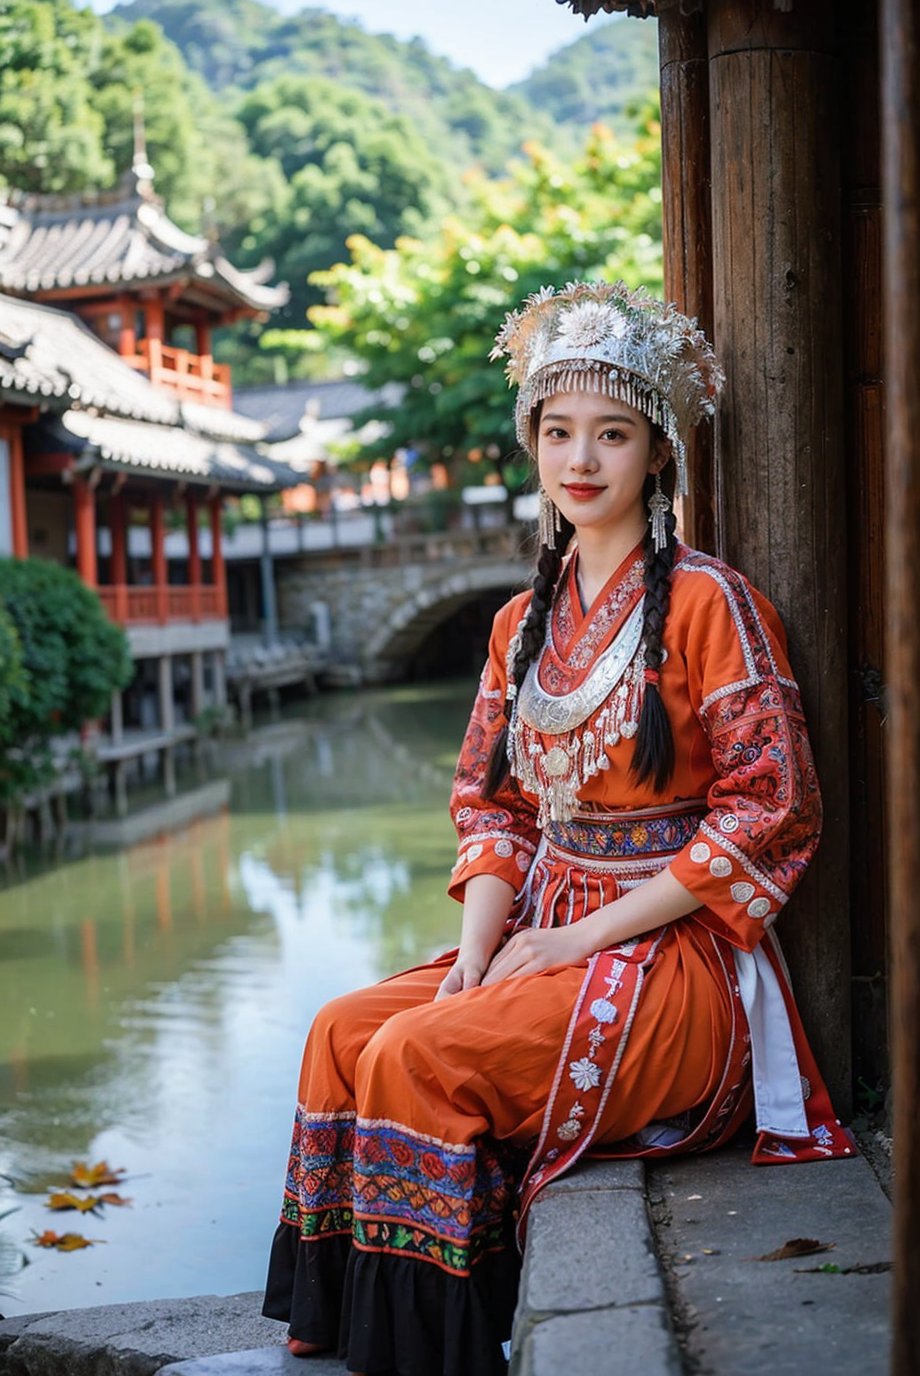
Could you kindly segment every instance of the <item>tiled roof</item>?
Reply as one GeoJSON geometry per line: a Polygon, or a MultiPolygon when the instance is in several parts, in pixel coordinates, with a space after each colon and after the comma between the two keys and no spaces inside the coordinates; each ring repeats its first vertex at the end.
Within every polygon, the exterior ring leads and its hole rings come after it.
{"type": "Polygon", "coordinates": [[[221,487],[242,490],[276,490],[302,481],[302,477],[286,465],[267,459],[252,448],[219,440],[184,429],[117,417],[93,415],[80,410],[68,410],[59,419],[59,423],[70,435],[85,441],[90,451],[87,457],[98,457],[103,465],[150,473],[164,474],[193,481],[219,483],[221,487]]]}
{"type": "Polygon", "coordinates": [[[234,405],[237,410],[262,422],[269,437],[291,437],[297,434],[305,415],[322,422],[349,418],[378,404],[387,407],[399,404],[404,390],[400,384],[389,384],[374,392],[355,380],[346,379],[320,382],[301,382],[282,385],[237,388],[234,393],[234,405]]]}
{"type": "Polygon", "coordinates": [[[0,388],[8,399],[33,404],[59,400],[120,415],[177,425],[181,419],[178,399],[152,385],[147,378],[127,365],[75,316],[53,308],[0,295],[0,388]]]}
{"type": "Polygon", "coordinates": [[[275,310],[286,303],[290,294],[286,285],[268,285],[274,266],[268,261],[248,272],[235,268],[209,239],[184,232],[168,218],[161,202],[144,182],[130,172],[114,192],[67,196],[11,194],[0,208],[0,288],[15,293],[37,293],[76,287],[121,286],[179,281],[188,282],[187,292],[210,302],[212,309],[241,307],[258,312],[275,310]]]}
{"type": "Polygon", "coordinates": [[[36,405],[57,415],[67,434],[94,446],[103,462],[170,477],[213,482],[240,490],[274,490],[300,481],[299,475],[285,463],[266,458],[254,447],[265,435],[265,425],[233,412],[182,401],[159,389],[110,350],[77,317],[50,307],[0,295],[0,403],[36,405]]]}

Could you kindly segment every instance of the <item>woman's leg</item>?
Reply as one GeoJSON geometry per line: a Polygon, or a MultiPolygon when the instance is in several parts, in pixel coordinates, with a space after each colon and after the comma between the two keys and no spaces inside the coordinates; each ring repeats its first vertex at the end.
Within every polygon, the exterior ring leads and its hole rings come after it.
{"type": "Polygon", "coordinates": [[[272,1247],[263,1311],[268,1316],[288,1321],[292,1338],[312,1350],[335,1348],[338,1342],[342,1290],[352,1231],[352,1160],[355,1114],[354,1083],[357,1059],[375,1032],[392,1014],[431,1000],[444,973],[444,966],[434,965],[334,999],[319,1011],[309,1034],[303,1056],[295,1121],[281,1216],[272,1247]]]}

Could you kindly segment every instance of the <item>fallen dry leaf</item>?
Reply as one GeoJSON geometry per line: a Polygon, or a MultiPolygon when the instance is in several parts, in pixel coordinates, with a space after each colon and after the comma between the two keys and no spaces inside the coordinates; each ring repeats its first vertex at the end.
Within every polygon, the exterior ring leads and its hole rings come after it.
{"type": "Polygon", "coordinates": [[[33,1231],[33,1241],[35,1245],[45,1248],[53,1248],[62,1252],[70,1252],[82,1249],[96,1244],[102,1240],[87,1239],[82,1234],[72,1233],[58,1234],[52,1230],[46,1230],[40,1234],[33,1231]]]}
{"type": "Polygon", "coordinates": [[[107,1192],[102,1194],[98,1198],[100,1203],[113,1206],[120,1207],[130,1206],[133,1201],[129,1198],[123,1197],[116,1193],[112,1192],[107,1192]]]}
{"type": "Polygon", "coordinates": [[[68,1191],[52,1192],[45,1202],[45,1207],[57,1211],[76,1210],[80,1212],[88,1212],[94,1209],[100,1201],[100,1197],[92,1195],[78,1196],[68,1191]]]}
{"type": "Polygon", "coordinates": [[[119,1185],[125,1174],[125,1168],[111,1169],[105,1160],[90,1166],[81,1161],[74,1161],[71,1171],[71,1183],[79,1187],[92,1188],[103,1185],[119,1185]]]}
{"type": "Polygon", "coordinates": [[[780,1248],[751,1260],[771,1262],[800,1257],[825,1252],[834,1249],[836,1244],[832,1242],[824,1243],[816,1239],[802,1238],[797,1238],[786,1241],[780,1248]]]}

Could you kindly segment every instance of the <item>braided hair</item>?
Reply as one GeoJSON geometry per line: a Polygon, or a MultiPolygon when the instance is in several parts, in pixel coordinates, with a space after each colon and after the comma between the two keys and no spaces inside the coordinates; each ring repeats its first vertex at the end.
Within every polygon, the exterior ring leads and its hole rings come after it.
{"type": "MultiPolygon", "coordinates": [[[[663,658],[663,633],[670,602],[671,578],[677,547],[674,512],[670,509],[665,518],[667,539],[663,549],[656,552],[650,526],[644,539],[644,581],[645,593],[642,634],[646,672],[645,688],[631,766],[632,775],[639,783],[651,783],[656,792],[662,792],[673,774],[675,763],[675,746],[670,722],[659,688],[659,673],[663,658]]],[[[655,481],[651,475],[646,480],[643,494],[646,502],[652,493],[655,481]]],[[[669,468],[669,478],[673,485],[673,471],[669,468]]]]}
{"type": "MultiPolygon", "coordinates": [[[[533,581],[533,593],[526,617],[520,631],[520,642],[511,667],[509,682],[518,685],[522,684],[530,665],[540,653],[544,643],[547,619],[561,571],[563,558],[574,533],[574,526],[559,512],[554,545],[541,545],[536,574],[533,581]]],[[[491,799],[506,780],[509,770],[507,751],[509,726],[513,707],[513,698],[506,695],[504,706],[505,721],[493,744],[488,761],[484,793],[485,799],[491,799]]]]}
{"type": "MultiPolygon", "coordinates": [[[[673,775],[676,751],[670,722],[659,688],[659,675],[663,657],[663,633],[670,602],[671,576],[677,552],[676,519],[672,509],[665,518],[667,540],[663,549],[656,552],[650,525],[644,539],[644,582],[645,594],[642,635],[646,674],[645,687],[630,770],[638,783],[650,783],[656,792],[662,792],[673,775]]],[[[510,668],[509,683],[519,687],[544,644],[547,619],[564,558],[575,528],[559,511],[554,545],[542,545],[533,584],[533,594],[520,635],[520,642],[510,668]]],[[[505,720],[491,748],[486,771],[484,797],[491,800],[509,777],[508,736],[514,696],[506,694],[503,708],[505,720]]],[[[675,478],[673,464],[668,464],[661,477],[669,497],[673,497],[675,478]]],[[[541,402],[531,414],[531,452],[535,454],[541,402]]],[[[654,477],[650,473],[644,482],[643,499],[647,503],[654,489],[654,477]]],[[[663,430],[652,425],[652,441],[663,439],[663,430]]]]}

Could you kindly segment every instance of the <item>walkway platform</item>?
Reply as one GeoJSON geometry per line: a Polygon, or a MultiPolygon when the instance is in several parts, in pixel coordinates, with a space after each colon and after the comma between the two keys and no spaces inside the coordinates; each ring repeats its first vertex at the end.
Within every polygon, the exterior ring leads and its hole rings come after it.
{"type": "MultiPolygon", "coordinates": [[[[588,1162],[545,1192],[534,1204],[509,1376],[691,1376],[799,1376],[808,1370],[833,1370],[836,1376],[865,1376],[887,1370],[891,1205],[865,1158],[798,1166],[753,1168],[742,1146],[708,1156],[683,1158],[645,1169],[639,1162],[588,1162]],[[811,1239],[829,1250],[777,1260],[765,1259],[794,1239],[811,1239]]],[[[27,1316],[0,1322],[0,1374],[13,1376],[343,1376],[344,1366],[334,1358],[294,1359],[283,1346],[284,1326],[259,1316],[260,1294],[121,1305],[27,1316]]]]}

